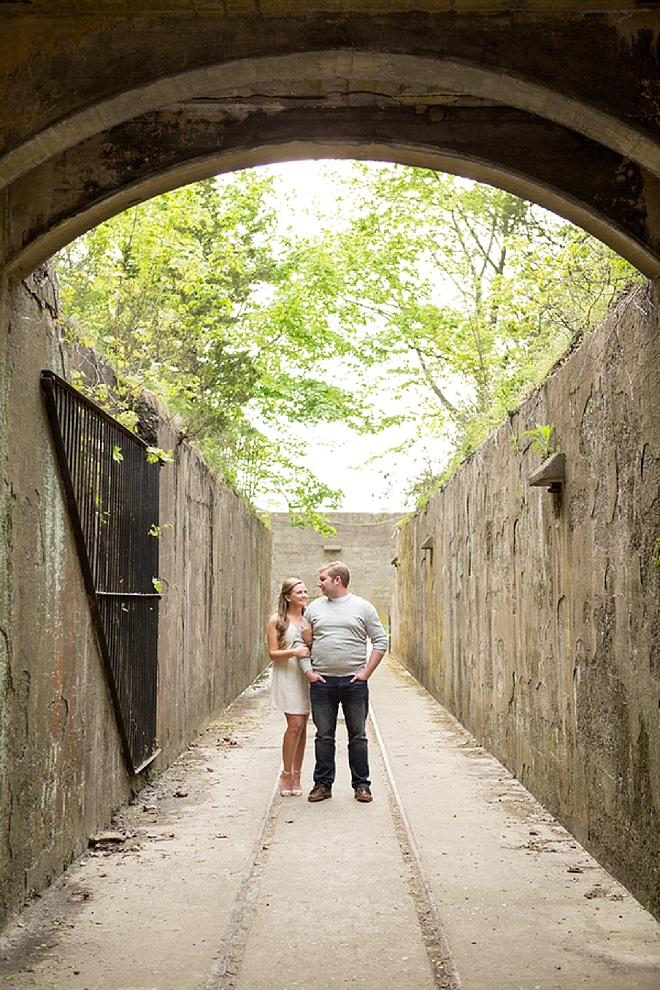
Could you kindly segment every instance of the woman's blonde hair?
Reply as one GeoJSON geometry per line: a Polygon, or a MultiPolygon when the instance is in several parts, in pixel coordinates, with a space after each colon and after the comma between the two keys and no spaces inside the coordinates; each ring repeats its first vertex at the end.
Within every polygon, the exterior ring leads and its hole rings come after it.
{"type": "Polygon", "coordinates": [[[289,624],[288,614],[289,602],[286,596],[291,594],[296,585],[305,583],[300,579],[296,577],[292,578],[287,578],[282,584],[277,604],[277,609],[276,630],[278,638],[278,645],[280,649],[284,648],[284,637],[288,628],[289,624]]]}

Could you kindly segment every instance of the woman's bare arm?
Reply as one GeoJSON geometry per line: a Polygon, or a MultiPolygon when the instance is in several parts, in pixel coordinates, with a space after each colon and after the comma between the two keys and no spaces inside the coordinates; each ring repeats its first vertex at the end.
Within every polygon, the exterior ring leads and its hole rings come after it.
{"type": "Polygon", "coordinates": [[[270,658],[275,662],[281,662],[293,657],[304,657],[309,656],[309,649],[307,645],[300,645],[286,649],[283,649],[279,646],[276,626],[277,616],[273,615],[269,621],[267,628],[267,645],[270,658]]]}

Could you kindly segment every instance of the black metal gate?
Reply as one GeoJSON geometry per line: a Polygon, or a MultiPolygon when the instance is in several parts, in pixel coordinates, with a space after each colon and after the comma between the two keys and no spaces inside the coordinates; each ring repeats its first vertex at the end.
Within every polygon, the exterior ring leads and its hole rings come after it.
{"type": "Polygon", "coordinates": [[[41,381],[92,613],[129,772],[138,773],[158,754],[156,735],[158,603],[160,597],[155,585],[158,575],[159,464],[147,462],[147,445],[96,405],[51,371],[42,371],[41,381]]]}

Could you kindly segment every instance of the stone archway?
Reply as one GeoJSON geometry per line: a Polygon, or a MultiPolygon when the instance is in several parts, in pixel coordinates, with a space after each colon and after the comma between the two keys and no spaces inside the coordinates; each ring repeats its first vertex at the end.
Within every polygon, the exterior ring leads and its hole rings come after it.
{"type": "Polygon", "coordinates": [[[397,11],[377,0],[335,9],[331,3],[312,3],[303,15],[284,1],[260,8],[239,4],[231,11],[211,0],[200,14],[179,0],[166,0],[157,6],[137,3],[128,16],[120,3],[106,0],[93,15],[80,15],[68,0],[36,0],[3,8],[5,72],[0,181],[4,187],[4,259],[9,274],[24,275],[73,237],[124,208],[165,190],[220,171],[300,157],[358,157],[427,165],[490,182],[548,207],[588,229],[653,277],[660,269],[660,127],[655,109],[660,80],[656,37],[660,14],[638,8],[603,12],[576,10],[570,1],[541,11],[530,4],[512,13],[489,1],[476,10],[416,10],[416,4],[401,3],[397,11]]]}

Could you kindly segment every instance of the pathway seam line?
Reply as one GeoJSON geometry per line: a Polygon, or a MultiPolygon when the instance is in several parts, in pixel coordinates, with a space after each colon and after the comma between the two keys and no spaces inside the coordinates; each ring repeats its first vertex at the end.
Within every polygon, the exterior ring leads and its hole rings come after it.
{"type": "Polygon", "coordinates": [[[222,941],[205,986],[205,990],[229,990],[233,987],[246,947],[250,931],[256,912],[260,885],[269,847],[269,841],[274,833],[281,804],[276,801],[279,791],[279,776],[278,774],[262,818],[255,842],[248,857],[232,910],[227,921],[222,941]]]}
{"type": "Polygon", "coordinates": [[[418,844],[397,785],[384,743],[373,709],[370,707],[370,718],[389,789],[390,804],[402,857],[413,875],[408,880],[417,912],[421,931],[435,981],[439,990],[461,990],[461,982],[433,893],[427,878],[418,844]]]}

